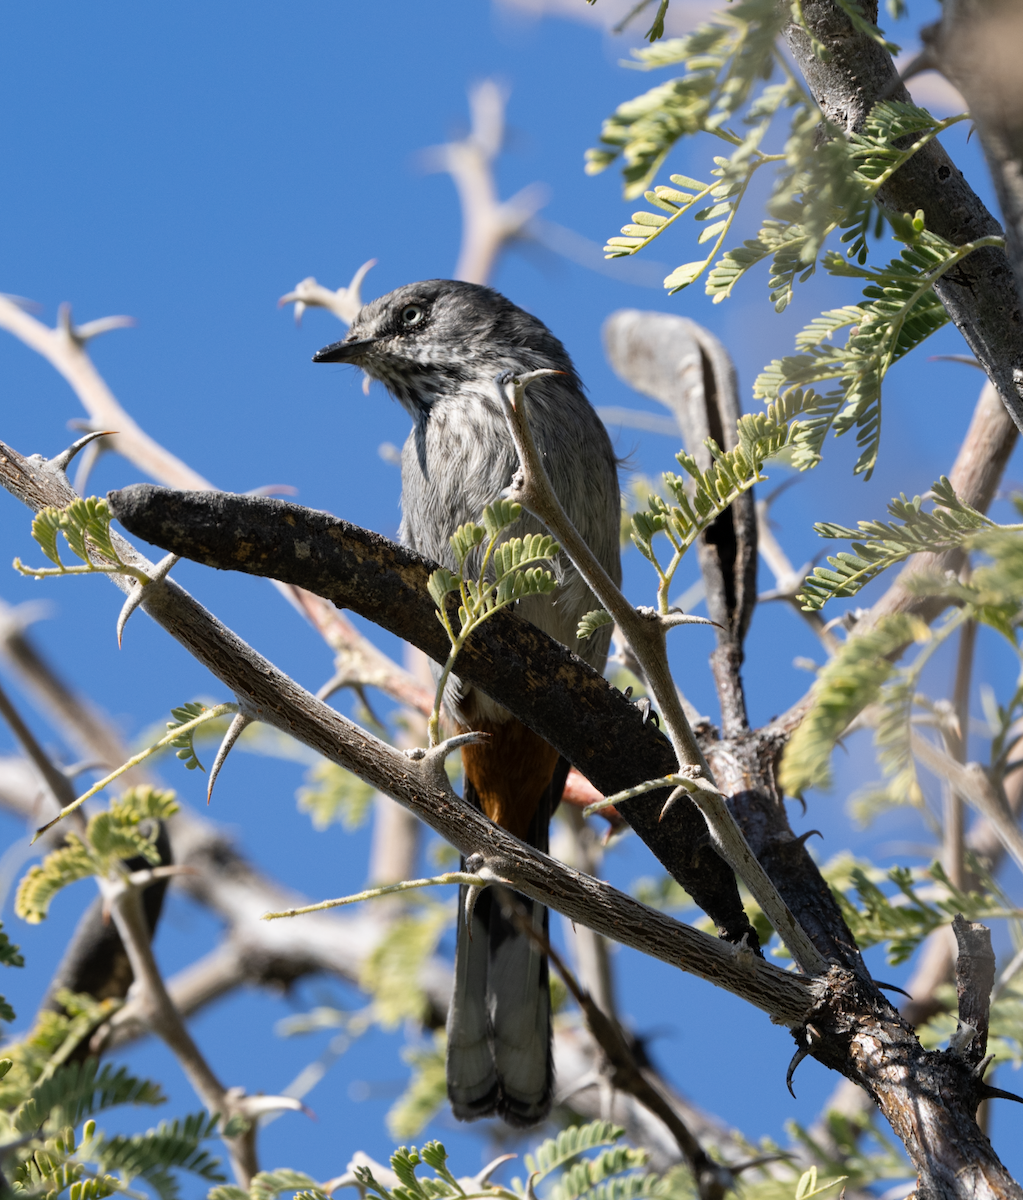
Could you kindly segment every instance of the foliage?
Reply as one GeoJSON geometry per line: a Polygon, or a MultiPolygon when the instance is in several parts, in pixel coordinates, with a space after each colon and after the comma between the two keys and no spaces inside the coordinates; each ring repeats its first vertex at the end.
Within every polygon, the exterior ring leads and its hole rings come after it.
{"type": "Polygon", "coordinates": [[[58,892],[75,881],[91,876],[107,877],[111,872],[124,872],[122,860],[139,856],[155,866],[161,860],[155,843],[159,832],[158,823],[178,810],[174,792],[143,786],[130,789],[110,802],[108,809],[91,817],[82,836],[74,832],[68,832],[64,844],[46,856],[41,864],[31,867],[18,886],[14,910],[23,919],[34,925],[46,918],[51,902],[58,892]]]}
{"type": "MultiPolygon", "coordinates": [[[[887,100],[877,104],[857,131],[847,133],[827,121],[793,74],[777,41],[788,23],[802,26],[822,58],[828,53],[807,27],[799,0],[786,7],[771,0],[744,0],[713,16],[690,35],[632,52],[642,70],[681,66],[683,74],[620,106],[603,125],[600,147],[589,152],[587,170],[597,173],[621,157],[627,200],[642,194],[656,211],[639,211],[604,248],[608,258],[639,253],[689,213],[701,225],[697,245],[712,244],[704,257],[677,267],[663,282],[671,292],[688,286],[707,272],[706,291],[717,303],[731,296],[737,283],[756,265],[770,259],[769,293],[778,312],[790,304],[796,283],[808,281],[820,260],[828,273],[862,280],[864,300],[823,314],[799,334],[796,355],[773,361],[758,378],[754,393],[767,401],[834,379],[838,388],[817,400],[815,420],[803,428],[798,466],[814,466],[829,428],[839,435],[855,428],[862,451],[855,470],[869,477],[875,464],[880,441],[882,381],[891,365],[949,319],[933,291],[934,284],[975,248],[1000,242],[989,238],[957,247],[925,230],[925,214],[884,214],[896,238],[906,244],[899,258],[879,267],[867,266],[869,237],[882,234],[882,217],[875,200],[880,189],[909,158],[965,114],[941,122],[910,102],[887,100]],[[708,181],[671,174],[670,186],[653,184],[658,171],[679,139],[703,134],[730,148],[728,158],[715,153],[708,181]],[[778,166],[765,217],[756,236],[722,251],[755,173],[770,163],[778,166]],[[780,153],[765,153],[761,148],[772,132],[785,140],[780,153]],[[830,235],[838,234],[846,250],[821,253],[830,235]],[[832,339],[841,330],[849,331],[842,346],[832,339]]],[[[859,30],[887,46],[879,29],[865,18],[855,0],[840,5],[859,30]]]]}
{"type": "MultiPolygon", "coordinates": [[[[995,992],[991,1003],[987,1052],[994,1055],[998,1063],[1009,1062],[1018,1070],[1023,1064],[1023,986],[1017,975],[1005,986],[995,992]]],[[[957,1030],[957,996],[954,984],[937,988],[936,997],[944,1010],[934,1017],[920,1031],[920,1040],[927,1049],[937,1049],[942,1043],[946,1043],[957,1030]]]]}
{"type": "Polygon", "coordinates": [[[327,1196],[309,1175],[287,1168],[279,1168],[273,1171],[262,1171],[253,1176],[248,1190],[236,1185],[227,1185],[210,1189],[206,1200],[273,1200],[283,1193],[295,1193],[295,1200],[328,1200],[327,1196]]]}
{"type": "Polygon", "coordinates": [[[8,1047],[8,1067],[0,1083],[0,1138],[7,1147],[5,1174],[15,1195],[53,1200],[67,1191],[68,1200],[93,1200],[126,1190],[135,1177],[144,1177],[162,1200],[177,1200],[179,1188],[174,1172],[183,1169],[211,1181],[222,1180],[217,1163],[200,1144],[214,1134],[217,1120],[203,1113],[161,1124],[144,1134],[107,1136],[97,1130],[95,1116],[122,1105],[158,1105],[166,1102],[159,1085],[135,1076],[123,1066],[72,1057],[95,1027],[113,1012],[117,1005],[63,992],[57,998],[64,1011],[43,1011],[26,1037],[8,1047]]]}
{"type": "Polygon", "coordinates": [[[458,654],[469,635],[494,613],[527,597],[550,594],[557,586],[553,574],[538,564],[554,560],[561,548],[550,535],[532,534],[522,537],[501,537],[522,515],[521,505],[501,498],[483,509],[482,525],[467,521],[449,538],[458,573],[440,567],[431,574],[428,587],[437,609],[437,615],[450,641],[451,653],[438,680],[434,710],[429,723],[431,744],[436,744],[439,737],[439,712],[444,690],[458,654]],[[457,632],[449,614],[448,597],[458,592],[457,632]]]}
{"type": "Polygon", "coordinates": [[[695,457],[681,450],[676,457],[687,476],[665,473],[662,478],[666,494],[671,500],[655,493],[648,496],[648,507],[632,514],[632,541],[653,566],[659,578],[658,610],[666,614],[669,606],[668,592],[672,581],[685,553],[722,512],[756,483],[763,481],[762,468],[767,459],[777,455],[788,443],[792,432],[790,422],[796,411],[794,405],[780,404],[769,407],[767,414],[747,414],[740,419],[737,429],[738,444],[733,450],[723,451],[712,438],[705,441],[714,461],[706,471],[700,469],[695,457]],[[654,537],[662,532],[670,542],[672,555],[667,565],[662,567],[654,545],[654,537]]]}
{"type": "Polygon", "coordinates": [[[388,1112],[387,1125],[390,1135],[396,1139],[416,1137],[447,1101],[446,1076],[446,1034],[442,1031],[435,1031],[431,1040],[418,1045],[407,1046],[402,1053],[402,1058],[411,1069],[409,1082],[405,1090],[388,1112]]]}
{"type": "MultiPolygon", "coordinates": [[[[624,1130],[607,1122],[597,1120],[586,1125],[572,1126],[540,1144],[524,1161],[530,1176],[529,1196],[537,1184],[549,1179],[549,1200],[641,1200],[645,1197],[679,1197],[691,1194],[691,1189],[680,1182],[677,1170],[660,1175],[642,1170],[647,1160],[646,1152],[618,1144],[624,1130]]],[[[447,1152],[441,1143],[433,1140],[420,1149],[401,1147],[391,1156],[390,1165],[398,1181],[391,1185],[377,1178],[370,1167],[355,1166],[355,1174],[361,1187],[376,1200],[443,1200],[447,1197],[494,1197],[503,1200],[517,1200],[528,1192],[521,1180],[514,1180],[510,1188],[454,1176],[449,1166],[447,1152]],[[431,1176],[420,1176],[417,1171],[423,1164],[435,1173],[431,1176]]]]}
{"type": "Polygon", "coordinates": [[[908,959],[927,936],[936,929],[950,924],[958,912],[970,922],[1019,916],[1015,909],[1007,908],[1002,899],[986,891],[965,892],[953,885],[937,861],[925,870],[895,866],[885,873],[855,862],[849,855],[840,855],[821,870],[860,949],[884,943],[888,963],[896,965],[908,959]],[[895,888],[890,894],[881,890],[880,882],[888,882],[895,888]]]}
{"type": "Polygon", "coordinates": [[[422,987],[421,972],[424,964],[435,951],[440,938],[453,917],[449,906],[425,901],[419,912],[403,914],[390,925],[386,934],[365,960],[360,975],[360,986],[373,996],[375,1016],[384,1029],[393,1029],[406,1019],[423,1020],[429,1003],[422,987]]]}
{"type": "Polygon", "coordinates": [[[831,786],[830,758],[832,750],[853,719],[876,699],[882,686],[895,669],[889,657],[913,641],[926,642],[931,636],[930,630],[919,619],[896,613],[882,619],[868,632],[849,638],[821,671],[813,690],[811,706],[788,743],[779,773],[779,784],[789,794],[800,796],[811,785],[825,789],[831,786]]]}
{"type": "Polygon", "coordinates": [[[830,598],[852,597],[889,567],[903,561],[912,554],[924,552],[936,553],[964,547],[982,529],[995,528],[995,523],[957,497],[947,477],[942,476],[932,487],[927,497],[915,496],[911,502],[903,495],[891,501],[887,509],[894,522],[860,521],[856,530],[828,522],[815,523],[814,529],[822,537],[832,539],[853,539],[852,553],[842,552],[828,559],[831,569],[818,567],[806,580],[799,598],[805,611],[818,611],[830,598]],[[934,506],[929,510],[922,507],[928,499],[934,506]]]}
{"type": "MultiPolygon", "coordinates": [[[[175,756],[183,762],[187,770],[199,769],[205,771],[196,754],[194,743],[194,735],[195,731],[194,727],[185,729],[169,743],[175,751],[175,756]]],[[[190,724],[210,710],[200,702],[188,702],[171,710],[173,720],[166,725],[168,731],[172,732],[190,724]]]]}
{"type": "Polygon", "coordinates": [[[306,775],[306,785],[297,791],[298,810],[309,813],[314,827],[321,831],[334,823],[340,823],[348,833],[363,826],[371,811],[375,791],[371,786],[340,766],[321,759],[310,768],[306,775]]]}
{"type": "Polygon", "coordinates": [[[35,578],[92,573],[129,574],[143,584],[150,582],[149,576],[139,568],[122,560],[115,545],[110,527],[111,515],[106,500],[97,496],[75,500],[64,509],[45,507],[38,512],[32,523],[32,535],[44,554],[55,566],[51,568],[28,568],[17,558],[14,562],[14,568],[35,578]],[[60,556],[58,537],[61,533],[74,554],[82,561],[82,565],[65,566],[60,556]]]}

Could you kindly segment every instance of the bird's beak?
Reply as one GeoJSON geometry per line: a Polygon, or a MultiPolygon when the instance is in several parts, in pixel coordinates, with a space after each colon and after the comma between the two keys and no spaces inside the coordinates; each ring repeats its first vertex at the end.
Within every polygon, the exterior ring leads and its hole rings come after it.
{"type": "Polygon", "coordinates": [[[312,361],[318,363],[328,363],[349,362],[357,360],[367,349],[380,340],[374,337],[354,340],[342,340],[331,344],[317,352],[313,357],[312,361]]]}

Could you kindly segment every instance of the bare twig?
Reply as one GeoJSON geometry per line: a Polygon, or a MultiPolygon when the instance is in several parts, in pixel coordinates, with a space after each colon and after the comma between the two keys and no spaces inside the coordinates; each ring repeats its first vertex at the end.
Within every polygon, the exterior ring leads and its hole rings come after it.
{"type": "Polygon", "coordinates": [[[798,964],[808,975],[826,971],[826,961],[797,922],[749,847],[717,787],[680,702],[667,662],[665,635],[671,618],[633,609],[574,528],[553,491],[529,429],[524,389],[532,375],[500,379],[498,390],[521,465],[507,493],[535,516],[551,531],[604,608],[617,623],[642,666],[664,725],[671,739],[682,773],[691,772],[686,788],[705,817],[717,850],[749,887],[798,964]]]}
{"type": "Polygon", "coordinates": [[[1008,852],[1023,871],[1023,834],[1010,813],[1004,797],[995,787],[982,767],[976,763],[961,764],[920,734],[912,733],[912,752],[930,770],[940,778],[946,779],[955,790],[991,824],[1008,852]]]}
{"type": "MultiPolygon", "coordinates": [[[[219,1082],[188,1032],[169,997],[152,953],[138,888],[126,878],[98,879],[102,896],[110,911],[128,955],[138,991],[138,1001],[143,1019],[149,1028],[161,1037],[173,1052],[200,1099],[210,1113],[221,1116],[223,1140],[228,1149],[237,1183],[246,1188],[258,1169],[255,1146],[255,1125],[252,1119],[257,1114],[240,1089],[227,1090],[219,1082]],[[245,1118],[249,1125],[243,1132],[231,1133],[228,1127],[233,1117],[245,1118]]],[[[286,1097],[257,1097],[258,1111],[267,1111],[267,1101],[273,1099],[273,1109],[301,1110],[300,1102],[286,1097]]]]}
{"type": "MultiPolygon", "coordinates": [[[[495,876],[509,880],[519,892],[630,946],[732,989],[783,1022],[799,1021],[805,1002],[805,980],[778,970],[747,950],[736,949],[650,910],[613,888],[557,864],[488,821],[484,815],[466,807],[452,791],[443,768],[443,746],[425,753],[418,762],[377,740],[304,691],[213,618],[171,579],[147,586],[142,608],[182,643],[252,711],[402,803],[467,856],[478,852],[495,876]]],[[[72,497],[66,480],[40,460],[27,460],[0,443],[0,482],[35,511],[51,503],[63,507],[72,497]]],[[[122,559],[145,570],[151,565],[126,542],[115,535],[115,544],[122,559]]],[[[116,585],[128,586],[116,576],[108,576],[116,585]]]]}
{"type": "Polygon", "coordinates": [[[506,97],[495,81],[487,79],[476,85],[469,94],[472,123],[470,133],[462,140],[434,147],[423,152],[423,161],[427,169],[449,173],[457,188],[461,204],[463,236],[454,278],[483,285],[489,281],[498,257],[509,242],[522,235],[525,226],[546,201],[546,189],[532,184],[504,202],[499,201],[492,169],[493,161],[501,150],[504,137],[504,111],[506,97]]]}

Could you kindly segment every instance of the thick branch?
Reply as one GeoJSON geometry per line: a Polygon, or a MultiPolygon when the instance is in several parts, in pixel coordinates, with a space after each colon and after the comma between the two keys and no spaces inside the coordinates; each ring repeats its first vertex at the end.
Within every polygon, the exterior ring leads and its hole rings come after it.
{"type": "MultiPolygon", "coordinates": [[[[463,803],[450,790],[440,756],[431,752],[420,764],[368,734],[310,695],[232,633],[171,580],[148,585],[141,606],[236,695],[243,709],[253,717],[281,729],[394,798],[417,815],[467,857],[478,852],[496,878],[508,881],[516,890],[620,942],[730,989],[784,1023],[797,1021],[803,1011],[806,981],[781,971],[744,949],[735,949],[649,909],[607,885],[562,866],[524,844],[463,803]]],[[[64,477],[41,459],[27,460],[0,443],[0,478],[12,493],[35,510],[49,504],[64,505],[74,496],[64,477]]],[[[149,572],[153,567],[119,537],[116,542],[121,559],[149,572]]],[[[130,585],[112,577],[125,590],[130,585]]]]}
{"type": "MultiPolygon", "coordinates": [[[[433,564],[383,538],[333,517],[275,500],[206,493],[173,493],[141,484],[110,495],[121,524],[155,544],[175,542],[189,556],[207,565],[286,580],[368,618],[411,642],[437,661],[445,661],[450,648],[426,589],[433,564]]],[[[535,628],[507,611],[494,614],[472,637],[459,656],[459,677],[491,696],[545,738],[607,796],[677,768],[670,744],[625,697],[582,661],[535,628]]],[[[709,844],[703,817],[685,796],[659,821],[664,792],[623,805],[622,812],[657,857],[732,940],[739,941],[748,929],[731,873],[709,844]]]]}
{"type": "MultiPolygon", "coordinates": [[[[741,413],[735,369],[727,350],[713,335],[691,320],[668,314],[622,310],[608,318],[603,331],[606,354],[617,374],[636,390],[659,401],[674,413],[687,450],[706,471],[714,460],[704,443],[709,437],[727,451],[737,444],[736,428],[741,413]]],[[[706,588],[708,614],[717,624],[717,648],[710,658],[722,713],[723,736],[732,738],[749,728],[740,674],[744,640],[756,601],[757,523],[752,490],[738,497],[698,540],[697,553],[706,588]]]]}
{"type": "MultiPolygon", "coordinates": [[[[788,26],[787,42],[819,106],[830,121],[846,132],[858,131],[873,105],[884,97],[910,101],[887,51],[867,35],[854,33],[848,17],[834,0],[806,0],[802,6],[808,27],[829,52],[826,63],[814,53],[809,36],[795,24],[788,26]]],[[[971,255],[936,284],[935,291],[993,383],[1018,428],[1023,428],[1023,326],[1014,273],[1004,251],[987,247],[971,255]]],[[[909,160],[878,193],[878,201],[895,213],[924,211],[928,228],[958,246],[983,236],[1001,234],[1001,229],[937,140],[931,141],[909,160]]],[[[877,2],[862,5],[869,20],[877,19],[877,2]]]]}
{"type": "Polygon", "coordinates": [[[965,97],[983,148],[1006,224],[1006,250],[1015,271],[1018,291],[1023,295],[1023,91],[1019,66],[1019,52],[1023,34],[1023,15],[1016,0],[946,0],[940,21],[921,32],[930,65],[937,66],[965,97]]]}

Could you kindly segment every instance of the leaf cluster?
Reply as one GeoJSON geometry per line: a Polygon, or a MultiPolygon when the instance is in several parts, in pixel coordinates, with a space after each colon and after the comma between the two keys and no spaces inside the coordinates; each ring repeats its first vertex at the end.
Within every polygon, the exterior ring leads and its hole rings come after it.
{"type": "Polygon", "coordinates": [[[174,1171],[186,1170],[212,1182],[222,1180],[217,1163],[200,1144],[216,1132],[217,1118],[202,1113],[158,1125],[144,1134],[106,1136],[96,1128],[96,1116],[121,1105],[160,1105],[166,1100],[158,1084],[132,1074],[126,1067],[100,1063],[94,1058],[73,1061],[70,1057],[97,1025],[110,1016],[116,1004],[65,992],[57,997],[64,1010],[43,1012],[27,1036],[10,1046],[0,1086],[0,1138],[7,1147],[5,1175],[15,1196],[55,1200],[66,1192],[68,1200],[94,1200],[125,1191],[135,1177],[145,1178],[161,1200],[177,1200],[180,1190],[174,1171]]]}
{"type": "Polygon", "coordinates": [[[860,948],[884,943],[888,963],[896,965],[908,959],[927,936],[936,929],[950,924],[958,912],[971,922],[1017,916],[1016,910],[1007,909],[1002,899],[986,891],[964,891],[952,884],[940,863],[935,862],[925,871],[896,866],[883,875],[852,863],[843,857],[825,867],[823,873],[860,948]],[[894,889],[888,894],[878,884],[882,881],[890,883],[894,889]]]}
{"type": "Polygon", "coordinates": [[[685,553],[702,533],[741,495],[763,479],[762,469],[766,460],[777,455],[789,444],[798,407],[794,401],[770,406],[766,413],[748,414],[741,418],[737,427],[738,444],[733,450],[723,451],[712,438],[705,441],[714,461],[703,471],[693,456],[682,450],[676,457],[686,476],[667,473],[663,476],[664,495],[650,494],[647,507],[632,514],[632,541],[653,566],[659,577],[658,602],[660,612],[668,612],[668,589],[685,553]],[[664,534],[671,545],[671,557],[666,566],[660,562],[654,542],[657,534],[664,534]]]}
{"type": "Polygon", "coordinates": [[[418,911],[404,914],[395,920],[364,962],[360,972],[360,987],[373,996],[374,1019],[385,1029],[394,1029],[407,1019],[422,1021],[428,1010],[429,1002],[422,985],[422,971],[425,963],[435,952],[438,944],[453,915],[449,906],[427,901],[418,911]]]}
{"type": "Polygon", "coordinates": [[[481,525],[467,521],[449,539],[457,566],[457,574],[440,567],[431,575],[428,587],[453,647],[461,644],[470,632],[495,612],[527,596],[549,594],[557,586],[553,574],[537,565],[551,560],[560,552],[560,545],[548,534],[533,534],[501,540],[501,535],[521,517],[521,506],[506,500],[498,500],[484,509],[481,525]],[[458,629],[457,634],[448,617],[446,601],[449,593],[459,592],[458,629]]]}
{"type": "Polygon", "coordinates": [[[772,361],[754,382],[754,395],[769,402],[777,399],[792,387],[811,388],[830,380],[837,381],[840,390],[831,394],[833,411],[829,420],[818,423],[812,451],[819,459],[820,447],[830,427],[838,436],[854,429],[861,453],[854,470],[868,479],[875,466],[880,443],[882,383],[890,367],[948,321],[948,315],[932,289],[943,276],[976,249],[999,241],[985,238],[958,247],[925,229],[921,211],[899,231],[910,244],[885,266],[871,269],[855,265],[832,251],[824,257],[825,266],[833,274],[864,279],[864,301],[827,311],[812,321],[796,337],[796,347],[801,353],[772,361]],[[842,331],[848,331],[841,345],[834,339],[842,331]]]}
{"type": "MultiPolygon", "coordinates": [[[[949,320],[933,289],[936,282],[968,254],[999,239],[982,239],[958,248],[925,230],[924,213],[887,217],[895,237],[907,244],[900,257],[879,268],[867,267],[869,238],[882,235],[882,216],[875,200],[879,190],[921,148],[965,114],[941,122],[914,104],[889,99],[876,105],[858,131],[848,134],[826,120],[790,69],[777,43],[784,26],[798,24],[814,42],[799,0],[786,5],[767,0],[747,0],[717,14],[690,35],[633,52],[642,69],[681,67],[684,73],[621,105],[603,125],[600,147],[589,152],[587,169],[593,174],[621,157],[627,200],[643,194],[653,210],[640,210],[604,248],[608,258],[639,253],[688,213],[700,226],[697,243],[711,247],[705,256],[677,267],[663,282],[672,293],[706,275],[706,291],[718,303],[731,295],[738,282],[757,264],[770,260],[768,287],[772,303],[779,312],[791,302],[796,284],[813,276],[828,238],[837,233],[845,251],[824,253],[823,266],[830,274],[860,279],[864,300],[824,313],[799,334],[796,354],[771,362],[756,380],[755,395],[774,402],[791,389],[815,389],[827,380],[835,386],[815,404],[816,420],[803,428],[798,463],[801,470],[816,464],[829,429],[840,435],[854,429],[861,452],[855,470],[869,478],[879,453],[882,383],[891,365],[949,320]],[[728,156],[714,155],[708,181],[673,173],[669,186],[653,183],[668,154],[681,138],[703,134],[731,147],[728,156]],[[769,163],[779,167],[757,236],[723,249],[754,175],[769,163]],[[788,113],[783,152],[766,154],[762,148],[780,114],[788,113]]],[[[887,46],[883,33],[865,17],[856,0],[844,0],[841,5],[856,29],[887,46]]],[[[815,52],[825,58],[826,48],[814,41],[815,52]]]]}
{"type": "Polygon", "coordinates": [[[15,900],[15,913],[29,923],[37,924],[47,917],[50,904],[59,891],[77,880],[91,876],[107,877],[113,870],[123,872],[122,860],[140,856],[153,865],[159,864],[160,856],[155,844],[159,832],[158,823],[178,810],[175,793],[146,786],[131,788],[110,803],[108,809],[91,816],[83,836],[69,831],[63,844],[46,856],[41,863],[30,868],[19,884],[15,900]]]}
{"type": "Polygon", "coordinates": [[[827,522],[816,523],[814,527],[819,536],[830,539],[850,539],[853,549],[828,558],[829,568],[819,567],[808,577],[798,597],[805,611],[818,611],[832,598],[854,596],[884,571],[916,553],[939,553],[964,547],[981,529],[996,529],[995,523],[957,497],[947,477],[943,476],[933,485],[927,497],[916,496],[910,501],[903,495],[891,501],[887,508],[892,521],[860,521],[856,530],[827,522]],[[927,500],[934,506],[930,509],[923,508],[927,500]]]}
{"type": "Polygon", "coordinates": [[[329,1200],[326,1194],[312,1178],[304,1173],[288,1168],[279,1168],[272,1171],[262,1171],[253,1176],[248,1189],[230,1184],[212,1188],[207,1194],[207,1200],[274,1200],[283,1193],[294,1193],[295,1200],[329,1200]]]}
{"type": "Polygon", "coordinates": [[[15,569],[36,578],[89,573],[130,574],[144,584],[150,579],[142,570],[122,560],[114,544],[110,526],[111,516],[106,500],[99,497],[74,499],[66,508],[45,507],[36,514],[31,527],[32,536],[48,559],[56,565],[51,568],[27,568],[16,558],[14,562],[15,569]],[[58,535],[63,536],[72,553],[82,561],[82,565],[67,565],[61,560],[58,535]]]}
{"type": "Polygon", "coordinates": [[[438,741],[440,704],[456,658],[469,635],[493,614],[528,597],[550,594],[557,586],[554,575],[540,564],[553,561],[560,551],[560,545],[548,534],[529,534],[524,537],[507,537],[507,531],[520,519],[522,506],[503,498],[484,507],[482,525],[467,521],[449,538],[457,572],[440,567],[430,575],[428,590],[437,607],[437,616],[451,643],[451,653],[438,680],[434,710],[429,722],[431,745],[438,741]],[[457,632],[447,602],[452,592],[458,594],[457,632]]]}
{"type": "Polygon", "coordinates": [[[296,795],[299,811],[309,812],[314,828],[322,830],[335,823],[340,823],[346,831],[351,832],[361,827],[370,815],[375,792],[372,787],[347,770],[322,758],[310,768],[306,775],[306,785],[300,788],[296,795]]]}

